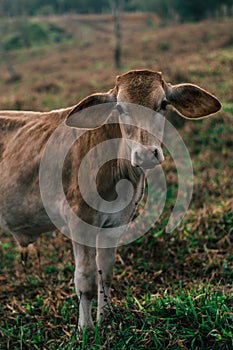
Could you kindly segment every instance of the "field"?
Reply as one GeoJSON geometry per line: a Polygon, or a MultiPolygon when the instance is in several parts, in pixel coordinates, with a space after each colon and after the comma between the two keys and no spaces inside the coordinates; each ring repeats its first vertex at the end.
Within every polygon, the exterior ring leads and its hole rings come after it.
{"type": "Polygon", "coordinates": [[[103,92],[114,86],[115,76],[130,69],[147,68],[162,71],[166,81],[174,83],[187,82],[197,84],[219,97],[223,104],[221,112],[211,118],[196,122],[186,121],[174,113],[169,113],[168,118],[178,129],[184,140],[192,158],[195,178],[193,198],[188,212],[178,228],[171,233],[165,233],[165,227],[176,199],[177,189],[177,175],[175,166],[168,153],[163,166],[168,187],[166,207],[158,222],[144,237],[129,245],[118,248],[114,275],[111,310],[101,328],[96,327],[92,332],[85,331],[79,336],[77,329],[77,308],[78,302],[73,283],[74,260],[69,239],[56,232],[44,234],[37,244],[41,252],[41,265],[38,261],[35,248],[32,247],[27,266],[22,266],[17,245],[9,233],[1,232],[0,250],[0,349],[145,349],[216,349],[229,350],[233,348],[233,202],[232,198],[233,160],[233,20],[206,21],[196,24],[189,24],[162,26],[155,15],[124,15],[122,26],[122,67],[119,71],[114,67],[113,56],[114,40],[112,19],[109,15],[95,16],[68,16],[31,19],[37,23],[45,23],[48,28],[58,28],[59,37],[49,36],[47,41],[7,51],[5,60],[0,57],[0,109],[13,109],[50,110],[75,104],[83,97],[94,92],[103,92]],[[21,79],[12,83],[5,63],[10,62],[21,79]]]}

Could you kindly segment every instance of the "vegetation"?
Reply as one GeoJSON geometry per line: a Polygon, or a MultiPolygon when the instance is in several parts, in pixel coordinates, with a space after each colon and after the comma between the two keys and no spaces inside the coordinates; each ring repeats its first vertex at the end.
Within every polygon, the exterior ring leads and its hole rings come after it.
{"type": "MultiPolygon", "coordinates": [[[[189,211],[178,228],[170,234],[165,232],[165,227],[176,198],[177,188],[177,177],[175,165],[168,155],[163,166],[167,182],[167,203],[163,214],[148,234],[131,244],[118,249],[114,276],[111,308],[101,328],[96,327],[92,332],[85,331],[81,336],[77,329],[77,316],[78,302],[73,283],[73,272],[74,264],[70,240],[55,231],[43,235],[38,243],[41,253],[41,263],[37,260],[36,250],[32,246],[27,267],[21,265],[19,252],[11,235],[7,233],[1,233],[0,248],[0,349],[68,349],[175,349],[230,350],[233,346],[233,289],[232,285],[233,271],[233,253],[232,249],[233,235],[232,167],[233,151],[233,89],[232,85],[233,51],[233,20],[205,21],[195,24],[169,25],[161,29],[157,15],[128,14],[123,17],[122,60],[123,68],[115,69],[112,58],[113,38],[113,23],[110,15],[97,15],[84,16],[68,15],[37,20],[38,26],[46,29],[47,40],[38,42],[31,39],[31,45],[12,48],[7,53],[17,72],[21,73],[21,80],[10,84],[4,61],[0,56],[0,97],[1,109],[20,109],[49,110],[74,104],[89,93],[107,90],[112,87],[115,76],[124,71],[136,68],[149,68],[162,71],[166,80],[175,83],[187,81],[198,84],[216,94],[223,101],[223,109],[218,115],[196,122],[186,121],[172,112],[167,117],[178,128],[189,150],[193,163],[195,178],[193,199],[189,211]],[[58,28],[63,37],[61,41],[52,41],[53,31],[48,28],[58,28]]],[[[11,32],[4,34],[2,39],[5,43],[11,32]]]]}
{"type": "Polygon", "coordinates": [[[60,42],[64,40],[71,39],[72,35],[66,34],[64,30],[54,25],[48,24],[33,20],[24,20],[23,21],[19,20],[11,28],[8,35],[5,35],[5,39],[1,41],[3,49],[7,51],[21,48],[26,47],[37,46],[51,43],[56,42],[60,42]]]}
{"type": "MultiPolygon", "coordinates": [[[[179,16],[182,21],[199,20],[209,17],[215,17],[221,14],[232,15],[232,0],[198,0],[194,1],[190,0],[148,0],[144,1],[136,0],[123,0],[126,12],[137,11],[154,12],[158,14],[163,18],[168,19],[174,19],[175,16],[179,16]]],[[[111,3],[113,2],[117,7],[122,0],[50,0],[49,3],[44,0],[36,0],[32,1],[28,0],[11,0],[11,3],[7,0],[2,0],[0,6],[2,16],[37,15],[62,14],[67,13],[105,13],[111,11],[111,3]]]]}
{"type": "Polygon", "coordinates": [[[133,0],[133,3],[137,9],[140,8],[140,10],[148,11],[152,11],[160,15],[159,16],[167,21],[170,20],[179,20],[183,22],[192,21],[199,21],[205,18],[211,17],[215,17],[223,14],[228,15],[232,14],[232,0],[208,0],[204,1],[198,0],[194,1],[190,0],[149,0],[142,2],[139,0],[133,0]]]}

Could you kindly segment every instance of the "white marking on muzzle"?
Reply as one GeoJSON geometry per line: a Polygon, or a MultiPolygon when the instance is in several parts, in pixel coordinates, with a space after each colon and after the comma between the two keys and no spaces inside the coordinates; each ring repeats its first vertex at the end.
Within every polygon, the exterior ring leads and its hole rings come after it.
{"type": "Polygon", "coordinates": [[[163,152],[162,151],[161,147],[157,146],[151,146],[149,147],[137,145],[132,151],[131,156],[131,162],[132,166],[137,167],[137,166],[141,167],[145,169],[151,169],[155,167],[156,165],[161,164],[164,160],[163,152]]]}

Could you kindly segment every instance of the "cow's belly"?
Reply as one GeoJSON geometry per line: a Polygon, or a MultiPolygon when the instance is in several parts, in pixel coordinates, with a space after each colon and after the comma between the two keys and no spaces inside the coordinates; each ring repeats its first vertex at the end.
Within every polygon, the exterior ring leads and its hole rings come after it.
{"type": "Polygon", "coordinates": [[[16,210],[7,213],[5,211],[1,211],[0,218],[0,226],[4,231],[12,233],[17,240],[21,246],[26,246],[31,243],[35,242],[39,236],[43,233],[47,232],[54,229],[54,225],[52,224],[50,220],[47,216],[45,212],[43,213],[33,213],[23,212],[21,209],[18,213],[16,210]]]}
{"type": "Polygon", "coordinates": [[[54,229],[54,227],[42,205],[40,199],[34,200],[29,196],[25,193],[24,195],[19,193],[16,189],[13,188],[6,190],[1,189],[0,214],[0,228],[7,232],[11,232],[22,246],[26,246],[30,243],[34,242],[38,237],[41,233],[47,232],[54,229]]]}

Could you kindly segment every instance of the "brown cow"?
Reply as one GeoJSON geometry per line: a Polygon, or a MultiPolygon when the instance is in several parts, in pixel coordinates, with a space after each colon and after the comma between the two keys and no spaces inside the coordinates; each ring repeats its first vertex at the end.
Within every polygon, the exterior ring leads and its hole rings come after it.
{"type": "Polygon", "coordinates": [[[117,77],[115,87],[107,93],[99,93],[88,96],[75,106],[45,113],[16,111],[0,111],[0,227],[12,233],[22,247],[26,247],[33,242],[44,232],[55,229],[56,219],[60,220],[66,231],[73,240],[73,244],[76,268],[74,277],[76,289],[80,301],[79,314],[79,327],[93,327],[91,308],[93,298],[98,294],[98,321],[100,321],[109,298],[115,254],[116,242],[112,243],[111,231],[114,236],[114,228],[129,223],[143,194],[146,170],[154,167],[163,161],[163,154],[160,146],[161,141],[143,128],[156,128],[156,125],[145,125],[149,122],[141,116],[142,111],[139,106],[139,117],[132,114],[131,104],[145,107],[157,116],[163,114],[168,103],[182,116],[192,119],[202,118],[218,111],[222,107],[217,98],[197,86],[190,84],[171,85],[166,83],[160,73],[148,70],[133,70],[117,77]],[[95,172],[95,160],[104,154],[96,149],[88,160],[84,182],[85,200],[79,188],[78,174],[82,160],[88,152],[101,143],[116,139],[120,140],[120,144],[112,146],[117,150],[117,159],[112,159],[98,169],[96,183],[99,195],[109,204],[117,199],[117,185],[120,180],[130,180],[133,189],[131,201],[127,202],[128,198],[127,187],[122,187],[121,194],[126,191],[122,206],[119,211],[106,212],[98,201],[94,203],[88,178],[91,172],[95,172]],[[45,210],[43,197],[46,192],[56,193],[56,170],[50,176],[53,163],[57,161],[68,138],[73,138],[73,143],[65,158],[62,171],[62,186],[65,194],[64,198],[51,196],[48,203],[49,209],[45,210]],[[74,214],[91,227],[98,227],[98,234],[92,236],[83,230],[82,224],[77,230],[72,215],[67,210],[66,201],[74,214]],[[47,144],[57,129],[59,142],[51,145],[52,157],[47,159],[45,168],[40,164],[47,144]],[[47,184],[41,194],[39,177],[40,165],[47,174],[47,184]],[[95,111],[97,104],[104,108],[103,116],[95,111]],[[101,229],[108,228],[108,233],[101,235],[101,229]],[[83,134],[76,135],[81,129],[83,134]],[[111,117],[114,122],[109,124],[111,117]]]}

